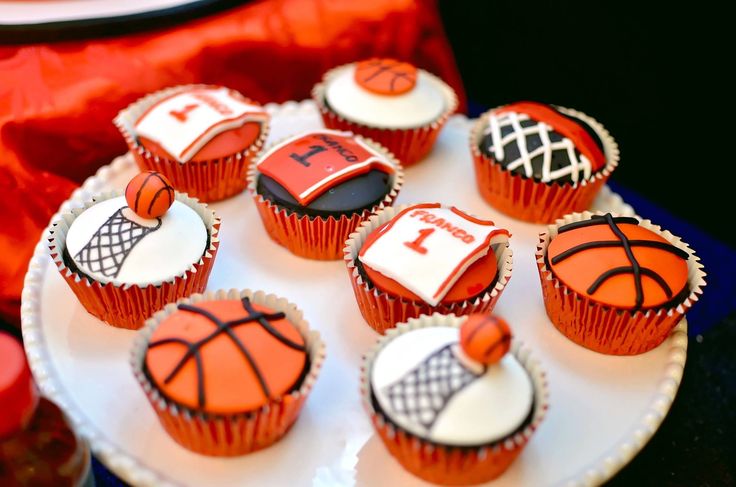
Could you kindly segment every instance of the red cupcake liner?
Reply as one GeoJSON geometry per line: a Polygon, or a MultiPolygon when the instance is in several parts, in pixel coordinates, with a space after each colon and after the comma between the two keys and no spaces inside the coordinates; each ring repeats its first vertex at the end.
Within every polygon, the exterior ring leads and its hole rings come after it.
{"type": "Polygon", "coordinates": [[[140,384],[166,432],[181,446],[197,453],[212,456],[236,456],[252,452],[269,446],[284,436],[296,421],[314,385],[325,358],[325,346],[318,332],[311,331],[300,310],[283,298],[257,291],[231,289],[227,290],[210,291],[204,294],[196,294],[168,305],[149,319],[136,338],[131,355],[131,363],[135,377],[140,384]],[[310,360],[308,373],[298,389],[268,403],[257,410],[238,414],[210,414],[196,411],[169,400],[159,393],[144,371],[145,356],[150,338],[162,320],[177,310],[177,303],[195,303],[209,300],[240,299],[247,296],[255,303],[285,313],[288,319],[294,324],[305,339],[310,360]]]}
{"type": "Polygon", "coordinates": [[[394,175],[392,188],[379,205],[351,216],[343,215],[339,218],[329,217],[313,217],[305,215],[301,216],[267,200],[257,193],[257,184],[260,174],[257,168],[257,164],[253,164],[248,173],[248,188],[252,195],[266,231],[274,241],[296,255],[314,260],[337,260],[342,258],[345,241],[360,223],[373,213],[393,204],[403,184],[403,169],[399,162],[384,147],[366,138],[356,136],[374,148],[385,154],[394,164],[396,171],[394,175]]]}
{"type": "Polygon", "coordinates": [[[421,438],[398,427],[380,412],[375,410],[371,398],[370,375],[374,359],[381,349],[395,337],[415,329],[432,326],[446,326],[459,327],[465,320],[453,315],[443,315],[436,313],[403,323],[382,337],[372,351],[364,356],[361,377],[361,394],[364,406],[370,417],[376,431],[389,452],[407,471],[424,480],[443,485],[469,485],[487,482],[501,475],[522,451],[543,420],[549,407],[549,394],[546,376],[538,362],[530,357],[529,350],[516,340],[512,342],[511,351],[531,376],[535,392],[535,404],[530,424],[514,435],[483,446],[459,448],[439,444],[421,438]]]}
{"type": "MultiPolygon", "coordinates": [[[[204,202],[218,201],[240,193],[247,187],[246,179],[248,168],[255,157],[259,154],[265,143],[269,130],[269,123],[264,123],[258,139],[246,149],[223,158],[209,160],[181,162],[153,154],[137,141],[133,127],[140,116],[152,105],[173,94],[208,85],[181,85],[156,92],[138,100],[120,112],[114,122],[125,139],[130,151],[140,169],[157,171],[165,175],[175,189],[204,202]]],[[[247,103],[257,104],[258,103],[243,96],[247,103]]]]}
{"type": "Polygon", "coordinates": [[[333,68],[324,75],[322,82],[315,85],[312,91],[312,97],[316,103],[322,117],[324,125],[328,128],[356,133],[380,143],[394,154],[404,167],[408,167],[421,161],[431,150],[435,143],[440,131],[452,114],[457,110],[458,104],[457,96],[451,87],[435,76],[430,73],[426,73],[441,89],[446,101],[445,111],[435,120],[428,124],[413,128],[390,129],[370,126],[348,120],[331,110],[325,103],[325,93],[327,82],[340,71],[347,68],[349,64],[333,68]]]}
{"type": "Polygon", "coordinates": [[[356,299],[363,318],[377,332],[383,334],[388,330],[394,328],[396,324],[424,314],[429,315],[433,313],[452,314],[459,316],[475,313],[487,313],[493,309],[511,277],[513,264],[513,252],[508,245],[495,245],[493,250],[497,257],[498,269],[498,278],[493,289],[476,298],[445,304],[441,303],[436,306],[432,306],[422,301],[412,301],[378,290],[363,279],[354,263],[368,235],[381,225],[387,222],[404,209],[412,205],[406,204],[396,208],[390,207],[378,212],[360,225],[350,236],[345,244],[343,255],[356,299]]]}
{"type": "Polygon", "coordinates": [[[62,276],[85,309],[91,314],[111,326],[126,329],[139,329],[152,314],[167,304],[190,294],[201,292],[205,289],[219,246],[219,234],[220,220],[210,209],[185,195],[177,193],[176,200],[187,205],[199,214],[206,226],[210,242],[205,254],[184,273],[169,280],[142,287],[135,285],[117,285],[110,283],[101,283],[70,269],[65,263],[63,257],[67,233],[73,221],[86,209],[100,202],[121,195],[117,192],[110,192],[98,196],[80,208],[72,209],[70,213],[65,213],[52,223],[49,243],[50,255],[62,276]]]}
{"type": "Polygon", "coordinates": [[[619,163],[619,149],[615,141],[604,127],[594,119],[578,111],[561,107],[556,107],[560,112],[574,116],[584,121],[596,131],[603,143],[603,149],[607,162],[605,167],[586,180],[575,183],[544,183],[509,172],[480,150],[479,145],[488,125],[488,114],[495,109],[489,111],[480,116],[471,130],[470,139],[470,147],[475,169],[477,186],[482,197],[493,207],[504,213],[521,220],[537,223],[550,223],[568,213],[579,212],[589,209],[598,193],[619,163]]]}
{"type": "Polygon", "coordinates": [[[549,243],[557,234],[559,227],[573,222],[589,219],[592,215],[601,213],[582,212],[568,215],[549,226],[547,232],[541,233],[536,255],[546,311],[553,324],[562,334],[579,345],[601,353],[613,355],[636,355],[654,349],[668,337],[674,327],[684,318],[685,314],[699,298],[706,283],[703,267],[694,251],[679,238],[646,220],[640,220],[640,225],[658,234],[672,244],[688,253],[688,281],[690,293],[684,301],[674,308],[645,310],[633,312],[607,307],[570,289],[557,279],[547,265],[546,258],[549,243]]]}

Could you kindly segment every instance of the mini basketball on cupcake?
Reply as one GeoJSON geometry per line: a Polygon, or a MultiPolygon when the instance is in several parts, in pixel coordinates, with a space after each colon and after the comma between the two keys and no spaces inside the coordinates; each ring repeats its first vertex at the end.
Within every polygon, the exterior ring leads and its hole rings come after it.
{"type": "Polygon", "coordinates": [[[390,453],[405,469],[424,480],[444,485],[466,485],[487,482],[501,475],[522,451],[544,418],[549,403],[545,375],[538,364],[521,344],[512,340],[508,326],[503,320],[484,314],[472,314],[466,317],[435,314],[410,320],[389,331],[364,358],[361,389],[364,405],[380,438],[390,453]]]}
{"type": "Polygon", "coordinates": [[[268,134],[269,116],[259,104],[228,88],[208,85],[187,85],[166,89],[144,97],[120,112],[114,122],[125,138],[131,152],[142,170],[154,170],[166,175],[175,189],[204,201],[220,200],[241,192],[245,188],[248,165],[261,150],[268,134]]]}
{"type": "Polygon", "coordinates": [[[554,325],[566,336],[580,345],[604,353],[620,355],[638,354],[653,349],[665,339],[700,295],[705,284],[702,267],[694,253],[683,241],[648,221],[636,218],[586,212],[569,215],[550,226],[547,232],[540,235],[537,260],[547,312],[554,325]]]}
{"type": "Polygon", "coordinates": [[[471,131],[470,146],[475,168],[478,188],[482,197],[490,204],[499,210],[521,220],[543,223],[549,223],[567,213],[587,210],[603,185],[617,165],[619,158],[618,146],[608,132],[597,121],[578,111],[534,102],[518,102],[491,110],[480,117],[471,131]]]}
{"type": "Polygon", "coordinates": [[[84,205],[60,216],[52,225],[49,245],[54,262],[71,289],[88,312],[112,326],[134,329],[139,328],[148,317],[167,303],[187,295],[204,290],[219,246],[218,234],[220,221],[210,209],[185,195],[175,193],[164,176],[155,172],[146,172],[134,177],[127,187],[124,196],[114,192],[99,195],[84,205]]]}
{"type": "Polygon", "coordinates": [[[361,62],[344,65],[328,71],[321,82],[314,87],[312,95],[320,110],[325,126],[332,129],[347,130],[371,138],[391,151],[405,167],[422,160],[431,150],[442,127],[457,108],[458,102],[454,91],[439,78],[408,63],[392,59],[370,59],[361,62]]]}
{"type": "Polygon", "coordinates": [[[149,319],[134,344],[131,359],[134,373],[168,434],[183,447],[204,455],[223,456],[242,455],[271,445],[285,435],[296,420],[316,379],[324,358],[324,345],[317,332],[311,331],[298,308],[283,299],[260,292],[230,290],[204,293],[169,305],[149,319]]]}
{"type": "Polygon", "coordinates": [[[492,310],[511,276],[512,254],[508,240],[510,235],[507,230],[496,227],[492,221],[479,219],[456,208],[443,207],[439,204],[420,204],[384,209],[361,224],[346,242],[344,257],[358,305],[365,320],[372,328],[381,333],[408,319],[435,312],[462,315],[492,310]]]}
{"type": "Polygon", "coordinates": [[[346,238],[363,219],[372,213],[393,203],[403,182],[403,170],[391,153],[372,141],[350,133],[328,130],[317,130],[296,135],[273,146],[260,157],[249,173],[249,187],[267,232],[272,239],[296,255],[314,259],[329,260],[341,258],[346,238]]]}

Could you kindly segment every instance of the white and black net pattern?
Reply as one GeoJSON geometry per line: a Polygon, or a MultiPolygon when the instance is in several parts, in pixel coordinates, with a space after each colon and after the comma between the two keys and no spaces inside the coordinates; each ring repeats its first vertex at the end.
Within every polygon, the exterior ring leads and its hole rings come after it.
{"type": "Polygon", "coordinates": [[[575,148],[575,144],[570,139],[563,136],[545,122],[533,120],[526,114],[510,111],[499,114],[491,113],[489,117],[489,126],[485,129],[482,146],[486,152],[508,171],[544,182],[558,181],[563,182],[576,182],[584,178],[589,178],[592,172],[591,162],[575,148]]]}
{"type": "Polygon", "coordinates": [[[144,237],[160,228],[162,219],[157,218],[157,225],[150,227],[144,226],[126,217],[123,212],[129,207],[124,207],[119,209],[109,217],[107,221],[95,232],[88,242],[74,257],[78,265],[94,273],[98,273],[109,278],[115,278],[119,273],[123,264],[132,250],[144,237]]]}
{"type": "Polygon", "coordinates": [[[473,381],[477,379],[479,375],[465,367],[458,359],[453,349],[457,344],[449,344],[427,357],[424,361],[395,382],[384,388],[383,392],[388,401],[392,416],[397,420],[402,418],[411,423],[421,425],[427,432],[431,429],[438,417],[452,397],[473,381]]]}

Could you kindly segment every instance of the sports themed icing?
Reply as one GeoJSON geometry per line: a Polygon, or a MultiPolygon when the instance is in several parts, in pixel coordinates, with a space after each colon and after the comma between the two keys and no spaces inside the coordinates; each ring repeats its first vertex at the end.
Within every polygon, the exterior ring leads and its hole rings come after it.
{"type": "Polygon", "coordinates": [[[306,206],[321,195],[341,183],[374,170],[393,175],[395,171],[393,163],[381,153],[350,133],[328,130],[321,130],[295,136],[276,145],[260,158],[257,167],[260,173],[276,181],[302,206],[306,206]]]}
{"type": "Polygon", "coordinates": [[[169,209],[175,198],[175,191],[166,177],[159,173],[154,171],[147,171],[139,174],[132,179],[126,187],[125,193],[125,197],[129,207],[140,217],[149,219],[160,217],[169,209]]]}
{"type": "Polygon", "coordinates": [[[233,91],[222,87],[202,87],[177,93],[165,98],[152,106],[142,114],[135,124],[136,135],[151,141],[158,145],[179,162],[188,162],[207,144],[220,134],[252,122],[263,123],[269,117],[261,106],[248,103],[233,91]]]}
{"type": "Polygon", "coordinates": [[[471,360],[463,353],[459,344],[459,329],[452,327],[438,326],[417,329],[400,334],[388,342],[375,357],[370,374],[370,382],[373,399],[384,416],[401,428],[422,438],[438,443],[455,446],[476,446],[494,442],[512,435],[529,421],[534,402],[534,391],[530,375],[512,354],[506,354],[497,364],[485,366],[471,360]]]}
{"type": "MultiPolygon", "coordinates": [[[[490,253],[495,272],[495,259],[491,246],[506,241],[509,236],[509,231],[494,226],[492,222],[473,217],[455,208],[444,208],[437,204],[421,204],[404,209],[387,224],[376,230],[376,237],[366,241],[359,254],[358,260],[366,267],[396,282],[432,306],[439,304],[465,272],[477,261],[490,253]]],[[[494,271],[489,277],[496,276],[494,271]]]]}
{"type": "Polygon", "coordinates": [[[329,77],[325,90],[325,100],[330,109],[348,120],[363,124],[377,127],[402,129],[419,127],[430,123],[439,118],[446,108],[446,101],[442,89],[435,80],[422,70],[416,70],[416,75],[412,76],[413,71],[405,64],[390,60],[374,60],[346,66],[335,71],[333,76],[329,77]]]}
{"type": "Polygon", "coordinates": [[[462,351],[472,360],[481,364],[490,365],[498,362],[509,350],[512,338],[511,330],[505,320],[489,314],[473,314],[468,316],[460,330],[460,342],[462,351]]]}
{"type": "Polygon", "coordinates": [[[632,217],[617,217],[607,214],[602,216],[594,215],[590,219],[561,226],[548,246],[546,259],[553,274],[564,284],[575,292],[602,304],[623,309],[635,310],[677,305],[683,301],[689,292],[688,283],[688,254],[654,232],[639,225],[639,220],[632,217]]]}
{"type": "Polygon", "coordinates": [[[569,182],[574,183],[588,178],[605,167],[606,159],[602,149],[602,142],[594,130],[581,120],[564,114],[547,105],[533,102],[517,102],[492,111],[488,116],[488,124],[481,142],[481,150],[508,171],[543,182],[569,182]]]}
{"type": "Polygon", "coordinates": [[[305,341],[295,326],[285,318],[285,314],[251,302],[246,296],[240,300],[203,301],[196,304],[179,304],[177,311],[163,320],[151,336],[145,358],[145,370],[151,380],[165,397],[189,408],[212,413],[227,414],[252,411],[282,396],[299,386],[308,364],[305,341]]]}
{"type": "Polygon", "coordinates": [[[208,243],[208,233],[202,218],[191,208],[176,200],[163,216],[150,219],[141,218],[130,209],[124,196],[120,196],[96,203],[78,216],[72,223],[68,231],[66,241],[65,258],[71,259],[77,270],[100,283],[127,284],[142,286],[157,284],[183,274],[195,263],[201,259],[208,243]]]}

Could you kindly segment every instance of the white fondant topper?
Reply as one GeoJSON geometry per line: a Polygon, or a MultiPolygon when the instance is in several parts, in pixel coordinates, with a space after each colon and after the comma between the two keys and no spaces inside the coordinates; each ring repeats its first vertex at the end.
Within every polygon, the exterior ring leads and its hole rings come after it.
{"type": "Polygon", "coordinates": [[[507,241],[509,231],[494,226],[492,222],[475,218],[455,208],[444,208],[437,204],[424,204],[410,207],[400,212],[382,229],[379,237],[362,248],[358,258],[362,263],[399,283],[433,306],[438,304],[470,265],[488,253],[492,244],[507,241]]]}
{"type": "Polygon", "coordinates": [[[368,125],[390,128],[413,128],[428,124],[439,118],[446,108],[446,101],[441,88],[423,70],[418,70],[416,86],[408,92],[395,96],[387,96],[373,93],[359,86],[355,79],[355,64],[346,67],[339,71],[328,81],[325,94],[326,100],[332,110],[349,120],[368,125]]]}
{"type": "Polygon", "coordinates": [[[510,435],[522,425],[532,409],[534,401],[533,385],[529,375],[512,353],[506,354],[501,361],[486,368],[471,362],[459,351],[459,328],[439,326],[416,329],[399,335],[386,344],[377,354],[370,373],[371,389],[383,413],[393,422],[402,428],[425,439],[444,444],[460,446],[475,446],[490,443],[510,435]]]}
{"type": "Polygon", "coordinates": [[[142,286],[157,284],[183,274],[203,256],[207,243],[207,230],[200,216],[191,208],[176,200],[162,217],[154,219],[144,219],[136,215],[127,205],[125,198],[121,196],[100,202],[87,209],[73,221],[66,238],[66,251],[81,272],[102,283],[110,282],[117,285],[132,284],[142,286]]]}
{"type": "Polygon", "coordinates": [[[217,135],[227,130],[239,127],[248,122],[264,122],[267,118],[267,114],[263,108],[257,105],[247,103],[233,96],[228,88],[208,88],[204,87],[175,94],[155,104],[139,118],[135,125],[136,133],[157,143],[180,162],[187,162],[204,146],[217,135]]]}

